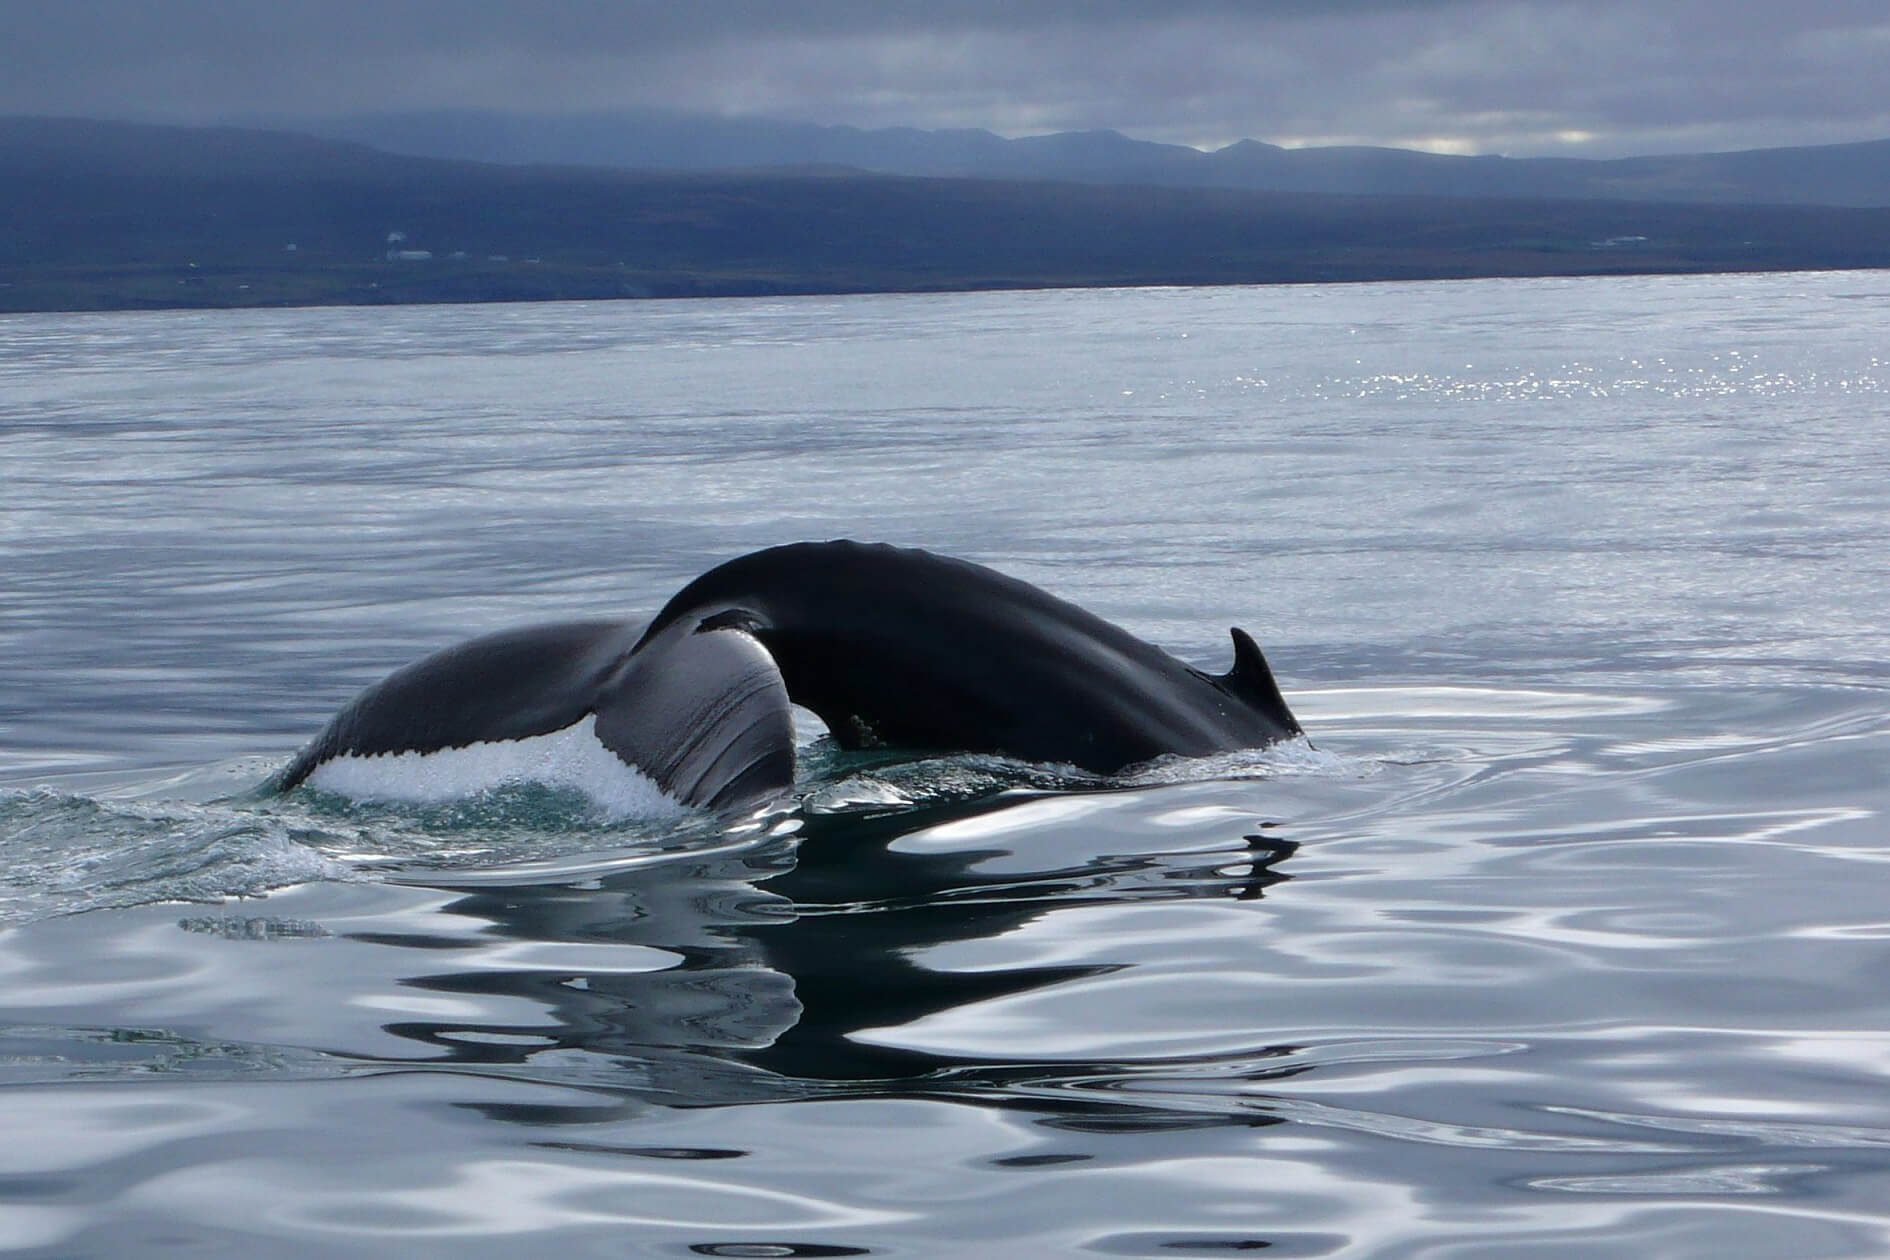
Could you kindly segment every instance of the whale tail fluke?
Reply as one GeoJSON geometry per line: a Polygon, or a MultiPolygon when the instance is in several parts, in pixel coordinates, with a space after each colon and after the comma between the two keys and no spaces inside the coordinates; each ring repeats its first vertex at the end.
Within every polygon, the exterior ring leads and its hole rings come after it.
{"type": "MultiPolygon", "coordinates": [[[[273,781],[273,789],[287,792],[337,760],[511,745],[568,731],[587,717],[595,717],[592,733],[604,749],[682,804],[720,810],[754,806],[791,786],[796,768],[791,708],[779,671],[761,643],[735,626],[701,632],[678,626],[635,648],[639,628],[630,622],[566,622],[501,632],[447,648],[398,671],[357,696],[273,781]]],[[[494,774],[528,778],[537,772],[506,761],[494,774]]]]}
{"type": "Polygon", "coordinates": [[[1301,736],[1304,730],[1291,711],[1259,646],[1244,630],[1234,626],[1230,630],[1234,648],[1233,669],[1213,679],[1222,689],[1251,706],[1292,736],[1301,736]]]}
{"type": "Polygon", "coordinates": [[[685,803],[719,809],[748,806],[781,792],[793,783],[796,760],[790,701],[775,661],[757,639],[732,624],[715,628],[675,625],[631,654],[596,698],[596,736],[605,747],[655,780],[665,791],[685,803]]]}

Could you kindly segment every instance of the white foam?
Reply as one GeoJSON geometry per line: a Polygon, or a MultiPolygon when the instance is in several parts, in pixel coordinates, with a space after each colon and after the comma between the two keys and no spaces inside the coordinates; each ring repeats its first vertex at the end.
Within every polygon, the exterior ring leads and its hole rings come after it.
{"type": "Polygon", "coordinates": [[[1212,780],[1285,777],[1289,776],[1343,777],[1360,773],[1360,762],[1314,746],[1303,735],[1260,747],[1192,758],[1165,756],[1129,769],[1118,779],[1133,786],[1155,786],[1212,780]]]}
{"type": "Polygon", "coordinates": [[[354,799],[421,804],[445,803],[510,785],[531,784],[580,792],[617,817],[665,817],[685,812],[686,807],[663,791],[653,780],[602,745],[595,733],[595,715],[587,715],[575,724],[547,734],[515,740],[482,743],[431,752],[402,752],[368,756],[346,755],[321,763],[306,781],[314,788],[354,799]]]}

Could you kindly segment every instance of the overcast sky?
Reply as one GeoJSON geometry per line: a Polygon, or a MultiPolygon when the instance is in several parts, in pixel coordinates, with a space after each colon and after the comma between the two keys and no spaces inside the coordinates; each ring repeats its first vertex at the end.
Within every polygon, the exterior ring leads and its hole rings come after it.
{"type": "Polygon", "coordinates": [[[1219,0],[460,0],[0,0],[0,113],[48,113],[197,122],[449,107],[560,113],[650,106],[867,126],[984,127],[1009,136],[1093,127],[1210,148],[1246,136],[1285,144],[1374,143],[1460,152],[1602,156],[1890,138],[1890,4],[1883,0],[1219,0]]]}

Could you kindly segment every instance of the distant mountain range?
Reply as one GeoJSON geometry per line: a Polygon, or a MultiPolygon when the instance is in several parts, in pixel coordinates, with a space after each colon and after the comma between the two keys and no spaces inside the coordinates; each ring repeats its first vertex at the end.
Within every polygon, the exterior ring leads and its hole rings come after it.
{"type": "Polygon", "coordinates": [[[295,130],[413,155],[510,164],[552,163],[650,170],[738,170],[837,165],[881,174],[1234,188],[1274,192],[1759,204],[1890,206],[1890,140],[1823,146],[1611,159],[1470,157],[1373,147],[1284,148],[1247,139],[1215,151],[1131,139],[1111,130],[1006,139],[982,130],[862,129],[746,118],[714,118],[649,111],[541,117],[478,111],[436,111],[322,120],[275,120],[295,130]]]}
{"type": "Polygon", "coordinates": [[[830,164],[743,170],[640,171],[571,165],[511,165],[398,155],[362,144],[257,130],[175,128],[68,119],[0,118],[0,311],[784,294],[1168,284],[1186,285],[1890,267],[1890,208],[1335,194],[1223,188],[875,174],[830,164]]]}

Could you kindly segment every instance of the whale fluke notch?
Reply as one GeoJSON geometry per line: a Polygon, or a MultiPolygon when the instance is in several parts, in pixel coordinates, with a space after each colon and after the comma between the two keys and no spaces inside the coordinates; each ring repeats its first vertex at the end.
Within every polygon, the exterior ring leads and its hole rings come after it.
{"type": "Polygon", "coordinates": [[[1226,691],[1257,709],[1292,736],[1303,735],[1303,729],[1288,706],[1264,654],[1252,637],[1239,627],[1229,627],[1234,649],[1234,667],[1214,680],[1226,691]]]}

